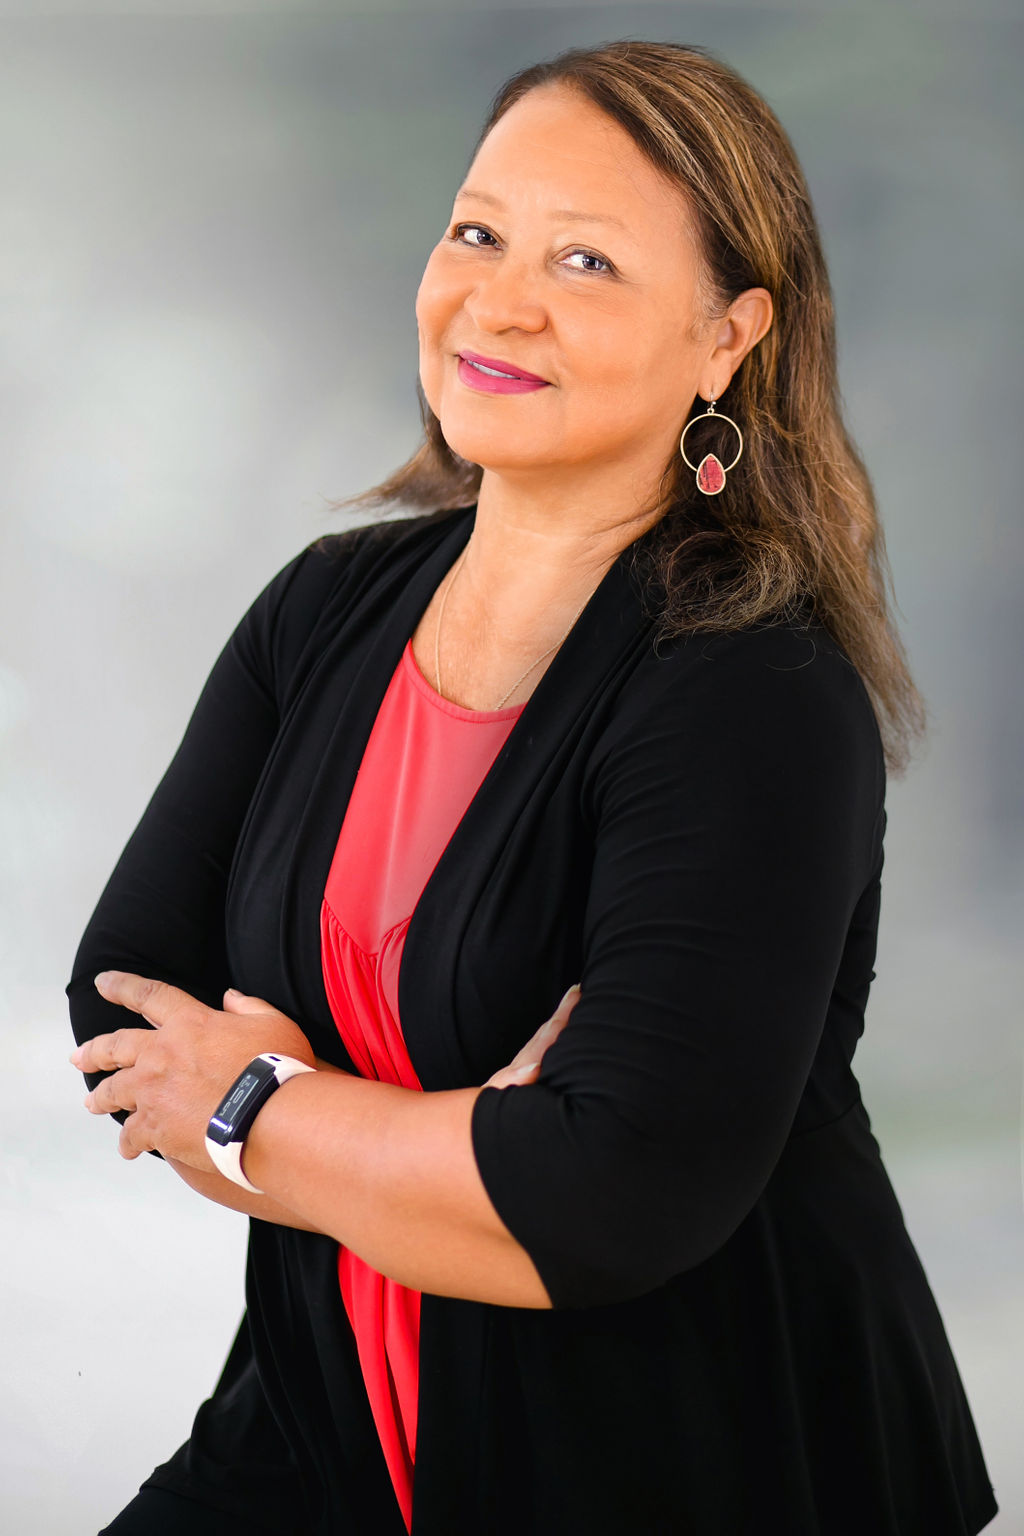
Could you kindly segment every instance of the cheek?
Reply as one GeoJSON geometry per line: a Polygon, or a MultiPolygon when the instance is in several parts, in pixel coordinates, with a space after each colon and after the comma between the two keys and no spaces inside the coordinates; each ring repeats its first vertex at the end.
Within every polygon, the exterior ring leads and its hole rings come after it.
{"type": "Polygon", "coordinates": [[[450,278],[446,277],[442,252],[435,250],[427,262],[417,292],[415,308],[416,317],[422,341],[436,341],[445,327],[458,303],[450,278]]]}
{"type": "Polygon", "coordinates": [[[640,425],[657,430],[664,422],[673,422],[687,398],[686,387],[693,367],[692,360],[684,348],[670,343],[664,336],[650,336],[635,325],[620,326],[612,324],[600,329],[588,354],[580,353],[588,358],[587,390],[595,418],[599,415],[614,429],[640,425]]]}
{"type": "Polygon", "coordinates": [[[613,430],[644,409],[644,402],[656,394],[658,386],[652,376],[650,362],[642,346],[638,346],[635,327],[625,323],[617,316],[596,325],[590,323],[573,341],[572,377],[574,386],[566,395],[566,404],[577,408],[590,422],[595,431],[613,430]]]}
{"type": "Polygon", "coordinates": [[[440,340],[446,324],[444,302],[433,257],[427,264],[417,292],[415,310],[419,341],[419,367],[420,383],[429,406],[437,414],[439,405],[440,379],[442,365],[440,340]]]}
{"type": "Polygon", "coordinates": [[[642,327],[638,327],[636,317],[623,308],[607,305],[600,307],[593,303],[580,307],[580,312],[564,311],[555,322],[571,371],[579,380],[600,391],[616,391],[628,387],[644,370],[642,359],[648,350],[642,327]]]}

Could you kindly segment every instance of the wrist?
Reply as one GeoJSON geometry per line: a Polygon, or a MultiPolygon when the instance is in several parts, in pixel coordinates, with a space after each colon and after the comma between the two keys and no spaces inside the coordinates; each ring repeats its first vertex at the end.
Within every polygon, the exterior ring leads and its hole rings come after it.
{"type": "Polygon", "coordinates": [[[291,1077],[317,1070],[304,1061],[268,1051],[253,1059],[232,1084],[209,1120],[205,1138],[205,1147],[215,1169],[252,1194],[264,1193],[243,1173],[242,1162],[246,1139],[259,1113],[276,1090],[291,1077]]]}

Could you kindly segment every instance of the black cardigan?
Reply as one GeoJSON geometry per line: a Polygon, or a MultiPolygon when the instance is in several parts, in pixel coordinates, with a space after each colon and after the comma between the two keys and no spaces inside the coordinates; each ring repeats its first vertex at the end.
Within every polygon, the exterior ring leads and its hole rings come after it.
{"type": "MultiPolygon", "coordinates": [[[[820,624],[773,624],[655,644],[629,545],[613,562],[529,700],[433,871],[408,927],[399,982],[401,1027],[424,1091],[478,1085],[509,1059],[577,979],[583,995],[532,1086],[482,1090],[472,1113],[473,1152],[496,1210],[532,1257],[554,1305],[546,1311],[423,1294],[413,1536],[564,1536],[564,1532],[704,1536],[973,1536],[998,1509],[956,1365],[850,1069],[873,974],[883,853],[885,769],[875,717],[858,672],[820,624]]],[[[166,979],[218,1007],[226,985],[266,998],[301,1023],[317,1054],[350,1069],[321,981],[319,908],[340,825],[376,710],[410,633],[471,533],[476,507],[370,524],[317,542],[286,565],[253,603],[216,662],[179,748],[105,888],[82,940],[67,991],[78,1041],[123,1022],[91,984],[109,966],[166,979]]],[[[190,1441],[149,1479],[277,1533],[403,1536],[404,1529],[367,1402],[329,1238],[252,1221],[245,1318],[215,1395],[200,1409],[190,1441]]]]}

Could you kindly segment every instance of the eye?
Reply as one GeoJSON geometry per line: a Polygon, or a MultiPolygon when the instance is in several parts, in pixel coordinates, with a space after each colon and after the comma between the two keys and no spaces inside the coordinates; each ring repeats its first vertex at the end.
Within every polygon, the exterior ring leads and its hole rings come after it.
{"type": "MultiPolygon", "coordinates": [[[[583,249],[576,249],[568,254],[582,256],[587,260],[601,263],[604,268],[610,272],[611,268],[610,263],[604,258],[583,249]]],[[[602,275],[593,268],[581,268],[577,270],[594,272],[597,275],[602,275]]]]}
{"type": "Polygon", "coordinates": [[[456,224],[454,231],[447,238],[456,243],[460,243],[472,245],[481,248],[476,242],[463,240],[461,237],[463,230],[476,230],[486,235],[490,238],[495,238],[481,226],[465,223],[456,224]]]}
{"type": "MultiPolygon", "coordinates": [[[[483,226],[467,223],[459,223],[445,238],[454,243],[463,244],[478,249],[489,249],[491,248],[479,242],[463,239],[463,231],[476,231],[490,239],[495,240],[493,234],[483,226]]],[[[569,270],[603,276],[605,272],[610,274],[613,270],[610,261],[583,248],[576,248],[568,254],[574,256],[581,256],[587,261],[600,263],[604,271],[589,267],[578,267],[569,270]]]]}

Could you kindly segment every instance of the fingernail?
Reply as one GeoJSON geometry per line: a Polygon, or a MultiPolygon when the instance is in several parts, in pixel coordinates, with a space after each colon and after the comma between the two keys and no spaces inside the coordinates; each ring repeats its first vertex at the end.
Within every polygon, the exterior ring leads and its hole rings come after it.
{"type": "Polygon", "coordinates": [[[226,990],[225,996],[240,997],[244,995],[239,990],[232,987],[226,990]]]}
{"type": "Polygon", "coordinates": [[[526,1064],[522,1064],[515,1069],[517,1075],[524,1075],[537,1069],[541,1063],[537,1061],[526,1064]]]}
{"type": "Polygon", "coordinates": [[[80,1046],[74,1049],[69,1056],[68,1059],[71,1064],[77,1066],[80,1060],[81,1054],[83,1048],[80,1046]]]}
{"type": "Polygon", "coordinates": [[[99,988],[107,984],[113,974],[111,971],[104,971],[95,977],[94,985],[99,988]]]}
{"type": "Polygon", "coordinates": [[[575,983],[566,992],[560,1002],[559,1007],[563,1006],[571,999],[573,995],[581,991],[581,987],[579,983],[575,983]]]}

